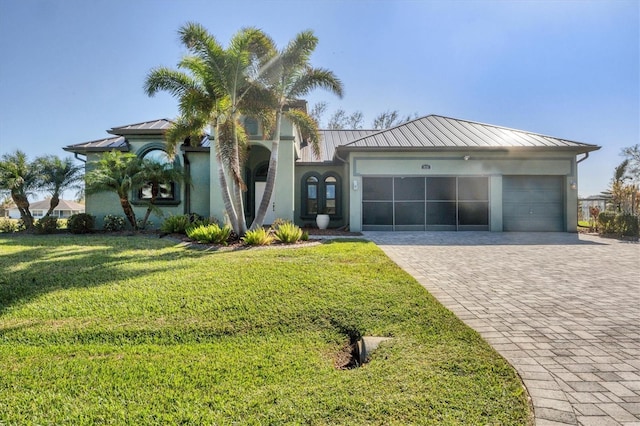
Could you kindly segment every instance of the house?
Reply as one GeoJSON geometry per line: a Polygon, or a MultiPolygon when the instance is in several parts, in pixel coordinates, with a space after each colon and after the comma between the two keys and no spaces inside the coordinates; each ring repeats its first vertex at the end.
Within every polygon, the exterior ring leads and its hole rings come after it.
{"type": "MultiPolygon", "coordinates": [[[[85,212],[85,205],[73,201],[60,199],[57,207],[53,211],[51,216],[58,218],[67,218],[74,214],[83,213],[85,212]]],[[[35,219],[41,219],[47,212],[50,206],[50,198],[46,198],[46,199],[33,202],[30,203],[29,209],[35,219]]],[[[9,218],[20,219],[20,213],[16,205],[12,204],[7,209],[9,218]]]]}
{"type": "MultiPolygon", "coordinates": [[[[310,147],[291,123],[283,123],[275,188],[265,225],[277,218],[289,219],[300,225],[312,224],[320,211],[330,214],[332,227],[348,226],[352,231],[371,230],[400,231],[421,230],[551,231],[575,232],[577,221],[577,168],[598,146],[498,126],[434,115],[428,115],[386,130],[322,130],[321,157],[315,158],[310,147]]],[[[214,159],[210,154],[212,140],[205,136],[201,141],[185,141],[174,161],[184,166],[191,179],[191,185],[172,185],[159,203],[166,214],[195,213],[222,219],[225,215],[214,159]]],[[[64,147],[84,161],[96,160],[101,153],[114,149],[163,159],[164,133],[172,124],[171,120],[162,119],[113,128],[108,131],[112,137],[64,147]]],[[[266,180],[271,142],[265,139],[259,122],[246,118],[245,126],[250,137],[250,150],[244,172],[248,188],[245,201],[245,215],[250,223],[260,202],[266,180]]],[[[99,225],[105,214],[122,214],[115,193],[89,195],[86,200],[87,212],[96,216],[99,225]]],[[[139,190],[131,194],[137,214],[144,211],[145,191],[139,190]]]]}

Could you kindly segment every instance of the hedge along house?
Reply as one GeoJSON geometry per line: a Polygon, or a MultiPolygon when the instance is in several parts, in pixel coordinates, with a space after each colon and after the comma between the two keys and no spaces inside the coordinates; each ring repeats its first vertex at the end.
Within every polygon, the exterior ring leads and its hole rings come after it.
{"type": "MultiPolygon", "coordinates": [[[[294,126],[284,123],[280,145],[276,186],[265,221],[267,225],[277,218],[287,219],[301,225],[312,225],[318,213],[329,213],[332,227],[347,226],[353,231],[369,230],[402,231],[440,230],[535,231],[575,232],[577,223],[577,168],[598,146],[502,127],[433,115],[429,115],[386,130],[321,130],[321,157],[316,159],[294,126]]],[[[221,219],[225,216],[214,159],[210,154],[212,140],[205,136],[200,142],[185,141],[174,161],[184,166],[191,179],[191,185],[170,185],[158,203],[166,214],[196,213],[221,219]]],[[[172,122],[165,119],[109,129],[114,137],[69,146],[64,149],[93,161],[102,152],[114,149],[131,152],[143,157],[164,155],[164,133],[172,122]]],[[[260,124],[248,118],[244,123],[251,140],[245,174],[248,190],[245,196],[245,216],[251,221],[260,202],[268,169],[270,141],[263,138],[260,124]]],[[[121,214],[115,194],[104,193],[86,197],[86,212],[96,216],[99,224],[105,214],[121,214]]],[[[145,189],[141,188],[131,195],[137,214],[145,209],[145,189]]]]}

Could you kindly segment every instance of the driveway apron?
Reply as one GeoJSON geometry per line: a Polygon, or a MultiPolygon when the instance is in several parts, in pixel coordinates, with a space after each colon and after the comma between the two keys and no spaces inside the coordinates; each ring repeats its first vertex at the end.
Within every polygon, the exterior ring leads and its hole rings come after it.
{"type": "Polygon", "coordinates": [[[365,236],[376,244],[401,267],[413,276],[445,306],[476,331],[517,369],[531,397],[537,425],[640,425],[640,244],[577,234],[557,233],[424,232],[364,232],[365,236]]]}

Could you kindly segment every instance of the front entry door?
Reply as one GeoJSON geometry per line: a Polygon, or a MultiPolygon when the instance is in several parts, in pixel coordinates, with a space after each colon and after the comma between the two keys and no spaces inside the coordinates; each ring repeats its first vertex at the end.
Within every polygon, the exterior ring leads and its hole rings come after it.
{"type": "MultiPolygon", "coordinates": [[[[266,182],[255,182],[255,208],[254,215],[256,215],[262,200],[266,184],[266,182]]],[[[267,210],[263,224],[268,225],[272,224],[276,218],[275,215],[275,206],[273,200],[273,193],[270,204],[269,202],[269,207],[267,210]]]]}

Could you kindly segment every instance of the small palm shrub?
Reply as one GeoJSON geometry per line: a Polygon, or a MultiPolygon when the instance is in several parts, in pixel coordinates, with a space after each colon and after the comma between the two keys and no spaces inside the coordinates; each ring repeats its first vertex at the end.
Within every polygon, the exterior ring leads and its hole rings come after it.
{"type": "Polygon", "coordinates": [[[309,234],[307,230],[303,231],[300,240],[303,241],[308,241],[309,239],[309,234]]]}
{"type": "Polygon", "coordinates": [[[286,244],[290,244],[295,243],[301,239],[303,233],[301,229],[296,225],[290,222],[285,222],[277,227],[274,233],[275,239],[281,242],[286,244]]]}
{"type": "Polygon", "coordinates": [[[36,234],[52,234],[57,230],[59,226],[58,221],[56,217],[48,216],[50,217],[45,217],[37,221],[34,226],[36,234]]]}
{"type": "Polygon", "coordinates": [[[201,243],[210,243],[227,245],[228,238],[231,236],[232,228],[227,225],[221,228],[218,224],[212,224],[204,225],[192,225],[186,229],[186,234],[189,238],[201,243]]]}
{"type": "Polygon", "coordinates": [[[186,234],[187,227],[193,226],[215,224],[220,224],[215,218],[206,218],[194,213],[191,214],[177,215],[171,215],[164,220],[160,226],[160,231],[167,233],[171,233],[186,234]]]}
{"type": "Polygon", "coordinates": [[[164,220],[159,228],[162,232],[171,234],[172,233],[186,234],[186,230],[191,224],[190,216],[185,214],[186,215],[171,215],[164,220]]]}
{"type": "Polygon", "coordinates": [[[246,245],[267,245],[271,244],[274,240],[274,236],[266,229],[261,227],[257,229],[248,231],[246,233],[242,240],[246,245]]]}
{"type": "Polygon", "coordinates": [[[92,231],[95,225],[95,217],[89,214],[85,213],[78,213],[80,214],[75,214],[69,217],[67,221],[67,228],[71,233],[78,234],[88,233],[92,231]]]}
{"type": "Polygon", "coordinates": [[[106,231],[115,232],[122,231],[125,227],[126,222],[124,217],[113,215],[106,215],[104,218],[104,222],[103,229],[106,231]]]}
{"type": "Polygon", "coordinates": [[[16,221],[6,218],[0,218],[0,232],[10,233],[17,232],[18,228],[16,221]]]}

